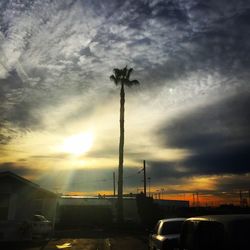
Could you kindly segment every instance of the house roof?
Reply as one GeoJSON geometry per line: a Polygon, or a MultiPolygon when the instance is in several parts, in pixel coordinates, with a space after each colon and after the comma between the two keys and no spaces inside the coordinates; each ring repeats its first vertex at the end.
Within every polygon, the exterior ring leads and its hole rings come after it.
{"type": "Polygon", "coordinates": [[[38,184],[34,183],[29,180],[22,177],[10,171],[3,171],[5,172],[0,172],[0,179],[6,177],[12,178],[13,179],[26,185],[28,185],[36,189],[38,192],[45,193],[48,195],[53,196],[57,196],[56,194],[50,191],[40,187],[38,184]]]}
{"type": "Polygon", "coordinates": [[[0,172],[0,179],[5,177],[9,177],[14,179],[16,180],[32,186],[35,187],[39,187],[39,185],[32,182],[27,179],[24,178],[10,171],[3,171],[5,172],[0,172]]]}

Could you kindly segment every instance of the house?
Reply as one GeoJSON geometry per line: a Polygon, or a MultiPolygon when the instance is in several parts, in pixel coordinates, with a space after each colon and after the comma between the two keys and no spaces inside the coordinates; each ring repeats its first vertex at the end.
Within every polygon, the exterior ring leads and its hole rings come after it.
{"type": "Polygon", "coordinates": [[[7,171],[8,172],[0,172],[0,221],[23,221],[31,218],[35,214],[41,214],[50,220],[54,221],[57,203],[57,195],[54,193],[42,188],[38,185],[26,179],[11,172],[7,171]]]}

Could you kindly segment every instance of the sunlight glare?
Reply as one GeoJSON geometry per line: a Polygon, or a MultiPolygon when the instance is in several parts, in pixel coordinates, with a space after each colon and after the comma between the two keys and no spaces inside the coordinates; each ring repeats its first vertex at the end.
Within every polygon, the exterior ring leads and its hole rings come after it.
{"type": "Polygon", "coordinates": [[[85,133],[84,133],[73,135],[69,137],[64,140],[62,148],[64,152],[70,153],[74,155],[78,156],[86,152],[92,147],[93,143],[93,133],[91,132],[87,132],[85,133]]]}

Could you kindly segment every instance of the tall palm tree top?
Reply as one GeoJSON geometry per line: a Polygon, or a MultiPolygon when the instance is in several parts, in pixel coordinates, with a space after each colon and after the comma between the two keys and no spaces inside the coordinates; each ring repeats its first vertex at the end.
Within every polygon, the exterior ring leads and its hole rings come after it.
{"type": "Polygon", "coordinates": [[[125,85],[129,87],[139,84],[139,81],[137,80],[131,80],[129,79],[132,72],[133,72],[133,68],[128,69],[127,66],[122,69],[114,68],[113,71],[114,74],[110,76],[110,80],[114,82],[116,85],[121,84],[125,85]]]}

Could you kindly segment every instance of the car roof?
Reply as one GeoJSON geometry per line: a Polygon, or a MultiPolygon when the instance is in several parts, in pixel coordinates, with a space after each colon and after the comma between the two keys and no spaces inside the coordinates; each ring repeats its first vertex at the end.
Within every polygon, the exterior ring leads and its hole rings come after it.
{"type": "Polygon", "coordinates": [[[184,221],[188,218],[167,218],[169,219],[164,219],[158,220],[161,222],[171,222],[180,221],[184,221]]]}
{"type": "Polygon", "coordinates": [[[40,217],[45,218],[45,216],[40,214],[35,214],[32,216],[36,217],[40,217]]]}
{"type": "Polygon", "coordinates": [[[246,219],[250,220],[250,214],[230,214],[226,215],[209,215],[197,217],[192,217],[187,219],[187,221],[215,221],[225,223],[227,223],[240,220],[246,220],[246,219]]]}

